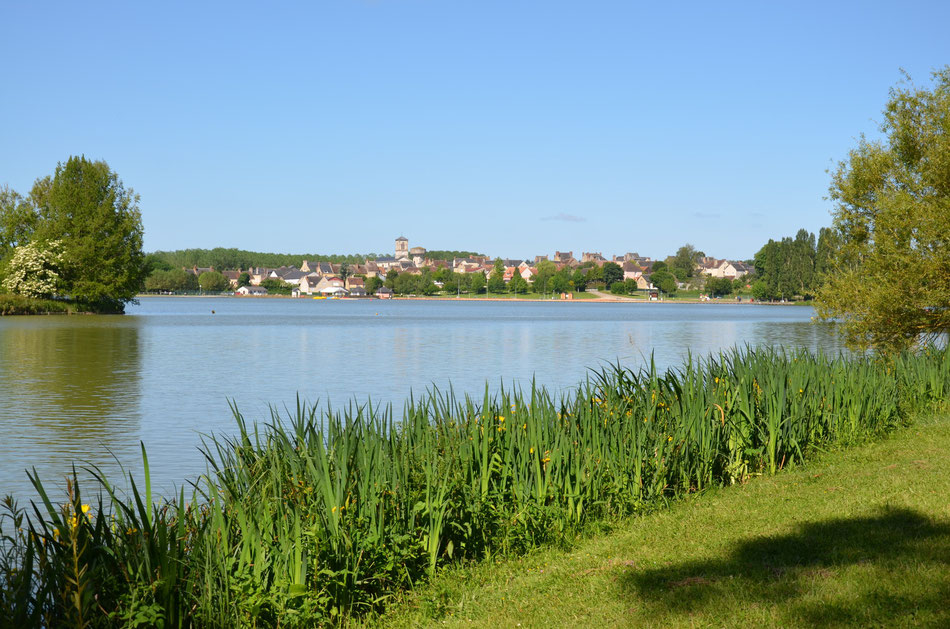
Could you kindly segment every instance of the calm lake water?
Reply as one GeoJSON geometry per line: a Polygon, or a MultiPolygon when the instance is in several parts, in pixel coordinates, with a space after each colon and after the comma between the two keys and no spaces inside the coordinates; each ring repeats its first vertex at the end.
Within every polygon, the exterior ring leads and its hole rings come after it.
{"type": "Polygon", "coordinates": [[[203,433],[231,433],[234,424],[227,400],[233,400],[248,420],[268,420],[270,405],[294,407],[297,397],[338,406],[352,400],[391,403],[399,409],[412,391],[421,392],[433,384],[477,395],[501,382],[529,384],[532,377],[551,390],[566,390],[585,378],[588,368],[616,361],[637,367],[653,353],[659,366],[679,365],[690,350],[695,356],[739,344],[803,346],[835,351],[840,345],[827,326],[812,324],[813,310],[807,307],[710,304],[559,303],[416,301],[335,301],[235,298],[152,298],[130,307],[126,316],[0,317],[0,495],[10,493],[25,499],[35,494],[23,470],[35,467],[46,482],[59,488],[72,465],[95,464],[113,475],[121,464],[134,471],[141,468],[139,442],[147,445],[154,486],[167,492],[206,469],[198,448],[203,433]]]}

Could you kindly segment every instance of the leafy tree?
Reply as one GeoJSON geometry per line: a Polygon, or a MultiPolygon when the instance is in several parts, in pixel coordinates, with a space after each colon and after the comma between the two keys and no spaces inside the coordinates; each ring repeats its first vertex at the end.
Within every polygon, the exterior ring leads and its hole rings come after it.
{"type": "Polygon", "coordinates": [[[372,295],[376,293],[379,288],[383,286],[383,281],[377,276],[373,276],[367,278],[364,283],[364,287],[368,295],[372,295]]]}
{"type": "Polygon", "coordinates": [[[408,273],[399,273],[395,279],[393,287],[394,292],[401,295],[410,294],[414,294],[418,292],[417,288],[418,284],[416,277],[408,273]]]}
{"type": "Polygon", "coordinates": [[[604,279],[603,268],[592,263],[588,263],[580,268],[586,268],[586,275],[587,285],[594,284],[602,284],[604,279]]]}
{"type": "Polygon", "coordinates": [[[553,276],[550,283],[552,292],[557,293],[563,293],[570,292],[573,286],[571,269],[568,267],[564,267],[553,276]]]}
{"type": "Polygon", "coordinates": [[[474,258],[484,255],[476,252],[466,251],[440,250],[427,250],[426,254],[426,258],[430,260],[442,260],[451,261],[457,258],[474,258]]]}
{"type": "Polygon", "coordinates": [[[880,129],[883,140],[869,140],[862,136],[833,174],[829,196],[834,202],[833,225],[840,247],[832,258],[834,270],[819,293],[818,315],[840,321],[852,347],[896,350],[950,331],[950,65],[933,74],[934,86],[930,89],[913,84],[909,79],[891,90],[880,129]]]}
{"type": "Polygon", "coordinates": [[[613,262],[606,262],[602,267],[603,278],[604,284],[612,288],[614,283],[622,281],[623,277],[623,270],[619,265],[613,262]]]}
{"type": "Polygon", "coordinates": [[[345,283],[347,278],[351,276],[351,269],[349,264],[345,261],[340,264],[340,269],[339,273],[340,277],[345,283]]]}
{"type": "Polygon", "coordinates": [[[198,279],[193,273],[180,269],[171,269],[166,271],[160,270],[153,271],[145,280],[145,289],[148,291],[167,291],[171,292],[194,291],[199,288],[198,279]]]}
{"type": "Polygon", "coordinates": [[[670,267],[673,273],[680,281],[684,281],[693,276],[696,265],[699,259],[703,257],[704,253],[696,250],[692,244],[688,243],[678,249],[677,252],[670,261],[670,267]]]}
{"type": "Polygon", "coordinates": [[[58,241],[44,242],[35,241],[16,248],[8,265],[6,275],[1,285],[10,292],[33,298],[51,298],[59,292],[61,281],[60,272],[63,262],[62,243],[58,241]]]}
{"type": "Polygon", "coordinates": [[[230,286],[230,280],[218,271],[207,271],[200,274],[198,281],[201,290],[208,292],[221,292],[227,290],[230,286]]]}
{"type": "Polygon", "coordinates": [[[677,282],[676,278],[668,268],[662,268],[662,269],[653,273],[650,278],[651,283],[664,293],[671,294],[675,293],[677,286],[677,282]]]}
{"type": "Polygon", "coordinates": [[[833,261],[839,249],[839,244],[837,234],[832,228],[824,227],[820,229],[817,243],[815,259],[815,268],[816,278],[820,283],[833,269],[833,261]]]}
{"type": "Polygon", "coordinates": [[[477,271],[471,275],[470,289],[473,294],[480,294],[484,292],[486,287],[486,282],[484,274],[480,271],[477,271]]]}
{"type": "Polygon", "coordinates": [[[396,269],[391,268],[386,273],[384,285],[389,288],[395,291],[395,283],[397,279],[400,274],[396,269]]]}
{"type": "Polygon", "coordinates": [[[533,279],[533,291],[543,294],[548,292],[550,280],[556,272],[556,265],[552,262],[548,260],[541,260],[536,266],[537,273],[533,279]]]}
{"type": "Polygon", "coordinates": [[[167,271],[173,268],[164,258],[153,253],[145,255],[143,263],[143,272],[146,277],[150,275],[157,270],[167,271]]]}
{"type": "Polygon", "coordinates": [[[10,257],[16,248],[28,244],[38,222],[38,215],[32,203],[15,191],[5,185],[0,187],[0,262],[10,257]]]}
{"type": "Polygon", "coordinates": [[[625,290],[627,294],[634,295],[639,288],[636,280],[632,278],[629,278],[624,281],[625,290]]]}
{"type": "Polygon", "coordinates": [[[440,282],[445,286],[451,283],[454,287],[456,283],[453,271],[447,267],[443,267],[436,270],[432,275],[434,281],[440,282]]]}
{"type": "Polygon", "coordinates": [[[527,281],[517,272],[515,272],[508,284],[509,291],[516,294],[522,294],[527,293],[529,287],[527,281]]]}
{"type": "Polygon", "coordinates": [[[266,289],[271,294],[290,295],[293,289],[293,287],[282,280],[277,278],[268,278],[261,281],[260,286],[266,289]]]}
{"type": "Polygon", "coordinates": [[[614,281],[610,286],[610,292],[615,295],[624,295],[628,292],[625,283],[622,281],[614,281]]]}
{"type": "Polygon", "coordinates": [[[70,157],[65,164],[59,163],[51,180],[41,179],[34,186],[33,197],[39,211],[39,221],[33,237],[40,241],[61,240],[63,247],[63,290],[77,301],[98,310],[123,311],[125,303],[133,299],[142,284],[143,273],[142,226],[138,205],[139,197],[130,189],[126,189],[118,177],[104,161],[91,161],[83,157],[70,157]]]}
{"type": "Polygon", "coordinates": [[[714,297],[727,295],[733,293],[733,281],[727,278],[707,277],[705,284],[705,289],[710,296],[714,297]]]}
{"type": "Polygon", "coordinates": [[[249,286],[251,283],[250,273],[246,272],[242,272],[238,277],[238,287],[249,286]]]}
{"type": "Polygon", "coordinates": [[[657,272],[661,270],[667,269],[669,268],[668,264],[664,261],[655,261],[652,266],[652,272],[657,272]]]}
{"type": "Polygon", "coordinates": [[[588,276],[584,269],[577,268],[572,275],[572,281],[576,291],[585,292],[588,282],[588,276]]]}
{"type": "Polygon", "coordinates": [[[506,285],[504,281],[504,265],[501,259],[497,258],[494,263],[494,267],[489,278],[487,286],[489,292],[497,294],[505,293],[506,285]]]}

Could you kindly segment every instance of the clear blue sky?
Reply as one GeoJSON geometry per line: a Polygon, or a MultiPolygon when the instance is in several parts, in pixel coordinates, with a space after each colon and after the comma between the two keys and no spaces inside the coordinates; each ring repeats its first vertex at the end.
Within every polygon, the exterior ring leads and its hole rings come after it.
{"type": "Polygon", "coordinates": [[[889,90],[905,68],[918,83],[929,83],[931,70],[950,62],[950,2],[748,2],[643,3],[595,1],[555,2],[415,0],[292,2],[122,2],[5,2],[0,9],[3,86],[0,96],[0,181],[23,193],[72,153],[105,160],[141,197],[146,250],[225,246],[264,251],[332,253],[387,252],[398,234],[430,249],[469,249],[506,257],[524,257],[564,250],[667,256],[686,241],[716,257],[749,258],[768,239],[830,224],[826,170],[845,155],[860,133],[874,134],[889,90]]]}

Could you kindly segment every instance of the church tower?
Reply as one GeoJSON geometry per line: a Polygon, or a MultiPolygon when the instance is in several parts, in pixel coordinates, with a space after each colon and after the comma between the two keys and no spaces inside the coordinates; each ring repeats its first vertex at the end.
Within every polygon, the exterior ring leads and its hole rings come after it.
{"type": "Polygon", "coordinates": [[[401,236],[395,240],[395,258],[397,261],[404,260],[409,260],[409,254],[408,239],[401,236]]]}

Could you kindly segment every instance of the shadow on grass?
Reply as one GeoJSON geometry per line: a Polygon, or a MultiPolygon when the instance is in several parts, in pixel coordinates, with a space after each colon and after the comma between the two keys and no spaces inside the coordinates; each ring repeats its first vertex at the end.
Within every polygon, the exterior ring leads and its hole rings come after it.
{"type": "Polygon", "coordinates": [[[866,517],[844,518],[804,524],[792,534],[741,541],[722,559],[681,563],[649,570],[628,569],[618,580],[626,593],[635,593],[654,613],[672,620],[677,616],[693,617],[697,614],[742,614],[742,608],[763,610],[780,624],[791,626],[950,626],[950,526],[909,509],[886,509],[866,517]]]}

